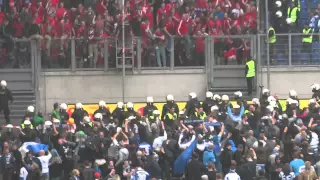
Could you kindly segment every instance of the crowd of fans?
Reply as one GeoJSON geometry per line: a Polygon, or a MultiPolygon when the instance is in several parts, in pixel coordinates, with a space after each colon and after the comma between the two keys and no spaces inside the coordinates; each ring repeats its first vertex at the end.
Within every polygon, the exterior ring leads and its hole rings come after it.
{"type": "Polygon", "coordinates": [[[201,103],[194,92],[189,94],[190,99],[181,111],[171,95],[167,95],[167,103],[163,105],[161,113],[153,103],[153,98],[148,96],[146,106],[135,111],[133,103],[118,102],[116,108],[111,112],[104,101],[99,101],[99,107],[91,118],[81,103],[76,103],[74,111],[70,115],[67,111],[67,105],[55,103],[50,119],[44,119],[41,113],[35,113],[34,107],[29,106],[20,126],[6,125],[1,134],[1,147],[0,172],[5,180],[28,179],[32,180],[46,179],[98,180],[102,179],[158,180],[164,179],[209,180],[224,179],[231,180],[268,180],[316,180],[320,174],[319,141],[319,105],[320,85],[316,84],[312,86],[313,95],[307,107],[300,107],[297,91],[290,90],[286,105],[283,108],[276,95],[271,96],[269,89],[264,89],[260,98],[255,98],[249,103],[242,99],[242,92],[234,92],[234,99],[235,103],[231,103],[227,95],[215,95],[211,92],[206,92],[206,99],[201,103]]]}
{"type": "MultiPolygon", "coordinates": [[[[16,58],[15,52],[19,52],[27,47],[28,49],[25,55],[30,54],[30,42],[16,41],[14,39],[32,39],[41,40],[42,59],[44,67],[70,67],[71,49],[70,38],[79,38],[76,42],[76,56],[79,63],[78,67],[99,67],[103,62],[103,38],[110,38],[109,45],[111,65],[115,65],[115,56],[121,54],[123,50],[115,48],[121,43],[121,37],[122,19],[126,25],[126,42],[136,49],[135,37],[142,37],[143,66],[168,66],[167,60],[172,48],[171,42],[175,36],[175,53],[177,65],[203,65],[204,38],[193,38],[193,36],[214,36],[256,33],[257,21],[255,1],[241,0],[219,0],[207,1],[203,0],[189,1],[156,1],[150,2],[146,0],[124,1],[125,17],[123,17],[121,1],[100,0],[94,1],[65,1],[49,0],[47,1],[4,1],[0,5],[3,11],[0,12],[0,23],[1,27],[0,36],[3,51],[0,56],[1,63],[7,62],[17,68],[22,65],[27,66],[30,59],[16,58]],[[11,59],[19,59],[14,61],[11,59]]],[[[240,53],[239,49],[243,50],[246,43],[240,40],[229,39],[215,39],[216,49],[225,53],[234,47],[236,48],[227,55],[240,53]]],[[[128,50],[126,54],[135,53],[128,50]]]]}

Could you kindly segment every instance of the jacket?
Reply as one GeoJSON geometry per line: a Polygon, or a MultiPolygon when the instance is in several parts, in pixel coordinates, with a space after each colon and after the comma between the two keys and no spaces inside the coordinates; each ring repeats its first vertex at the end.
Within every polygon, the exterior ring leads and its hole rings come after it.
{"type": "Polygon", "coordinates": [[[216,159],[215,160],[215,156],[213,152],[214,151],[205,151],[203,155],[203,162],[204,166],[205,166],[207,167],[209,162],[215,163],[216,159]]]}

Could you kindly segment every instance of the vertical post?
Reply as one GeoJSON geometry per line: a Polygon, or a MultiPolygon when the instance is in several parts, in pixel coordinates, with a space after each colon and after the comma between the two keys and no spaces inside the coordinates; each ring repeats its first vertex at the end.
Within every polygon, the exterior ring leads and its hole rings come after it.
{"type": "Polygon", "coordinates": [[[141,49],[141,39],[139,38],[137,38],[137,64],[138,72],[141,73],[141,68],[142,64],[141,53],[142,52],[141,49]]]}
{"type": "MultiPolygon", "coordinates": [[[[268,40],[267,42],[267,88],[270,89],[270,54],[269,56],[270,52],[268,40]]],[[[268,39],[268,32],[269,26],[268,5],[268,0],[265,0],[266,14],[266,39],[267,41],[268,39]]]]}
{"type": "Polygon", "coordinates": [[[36,50],[37,48],[35,42],[34,44],[34,40],[32,40],[30,41],[31,45],[31,62],[32,78],[32,84],[34,88],[35,91],[35,71],[36,71],[35,67],[36,57],[37,59],[36,50]]]}
{"type": "Polygon", "coordinates": [[[124,24],[125,22],[124,17],[125,19],[125,15],[124,6],[125,0],[122,0],[122,101],[125,102],[124,100],[125,100],[125,71],[125,24],[124,24]]]}
{"type": "Polygon", "coordinates": [[[170,60],[170,69],[173,70],[174,70],[174,58],[175,54],[174,51],[175,53],[174,48],[175,42],[174,44],[175,39],[174,36],[169,37],[171,38],[171,45],[170,60]]]}
{"type": "Polygon", "coordinates": [[[71,71],[74,72],[76,71],[76,64],[75,51],[76,47],[75,49],[75,40],[73,37],[71,40],[71,71]]]}
{"type": "Polygon", "coordinates": [[[257,80],[256,87],[256,92],[257,92],[256,96],[258,97],[258,96],[261,92],[260,93],[260,88],[259,86],[263,84],[262,79],[263,81],[263,75],[264,75],[262,71],[261,64],[261,59],[262,61],[261,54],[261,42],[260,40],[261,36],[259,33],[257,36],[258,40],[257,38],[257,49],[256,53],[257,51],[256,61],[257,65],[256,68],[257,70],[256,75],[257,73],[256,79],[257,77],[256,82],[257,80]]]}
{"type": "Polygon", "coordinates": [[[288,62],[290,68],[292,65],[292,45],[291,47],[292,42],[292,38],[291,34],[289,34],[288,41],[289,48],[288,46],[289,54],[288,52],[289,60],[289,64],[288,62]]]}
{"type": "Polygon", "coordinates": [[[109,48],[108,44],[109,45],[108,43],[108,39],[106,38],[104,42],[104,71],[107,72],[108,70],[108,64],[109,66],[108,61],[109,55],[108,48],[109,50],[108,46],[109,48]]]}
{"type": "Polygon", "coordinates": [[[39,87],[40,89],[39,83],[40,79],[41,63],[41,54],[40,45],[40,41],[36,41],[37,48],[36,49],[37,59],[36,57],[35,68],[36,71],[35,76],[36,74],[35,78],[36,92],[35,90],[36,105],[36,109],[38,113],[40,110],[40,94],[39,87]]]}
{"type": "Polygon", "coordinates": [[[257,27],[259,33],[260,31],[260,0],[258,0],[256,1],[257,15],[257,27]]]}

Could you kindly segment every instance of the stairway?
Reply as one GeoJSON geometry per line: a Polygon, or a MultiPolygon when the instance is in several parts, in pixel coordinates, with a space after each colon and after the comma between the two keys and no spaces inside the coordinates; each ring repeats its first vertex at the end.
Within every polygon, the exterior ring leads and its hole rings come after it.
{"type": "Polygon", "coordinates": [[[241,91],[243,95],[243,99],[248,100],[252,100],[252,98],[256,97],[256,84],[254,81],[252,97],[251,95],[250,98],[247,93],[247,88],[245,74],[245,66],[243,65],[219,65],[214,67],[212,73],[211,82],[209,82],[209,90],[213,92],[215,94],[219,94],[221,97],[224,93],[225,94],[229,96],[230,100],[234,98],[234,92],[239,91],[241,91]]]}
{"type": "Polygon", "coordinates": [[[33,105],[31,106],[35,106],[35,96],[34,91],[30,90],[13,90],[12,92],[14,101],[13,102],[10,106],[11,114],[10,113],[11,123],[15,125],[19,125],[25,114],[28,106],[33,105]]]}

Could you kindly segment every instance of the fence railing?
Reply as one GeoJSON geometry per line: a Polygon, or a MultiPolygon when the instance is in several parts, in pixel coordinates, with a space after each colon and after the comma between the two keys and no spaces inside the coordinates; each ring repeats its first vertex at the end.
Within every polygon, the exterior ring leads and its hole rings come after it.
{"type": "Polygon", "coordinates": [[[31,46],[36,45],[36,50],[39,51],[40,57],[36,59],[41,61],[41,67],[42,71],[54,71],[69,70],[73,71],[82,70],[101,70],[108,71],[113,69],[122,68],[123,52],[125,55],[125,67],[134,70],[138,71],[146,69],[162,69],[173,70],[179,68],[204,68],[205,65],[210,69],[216,66],[223,65],[236,65],[245,64],[247,58],[252,57],[262,64],[261,66],[277,67],[290,66],[320,66],[320,34],[313,34],[312,43],[307,43],[303,42],[304,34],[276,34],[277,41],[272,44],[268,43],[268,37],[264,34],[257,35],[221,36],[194,36],[178,37],[180,36],[167,37],[163,40],[156,40],[152,41],[142,38],[133,38],[125,41],[125,48],[123,51],[122,41],[115,38],[110,38],[90,40],[82,39],[50,39],[35,40],[35,44],[28,39],[16,39],[12,42],[1,42],[0,45],[8,44],[0,47],[0,68],[31,68],[31,46]]]}

